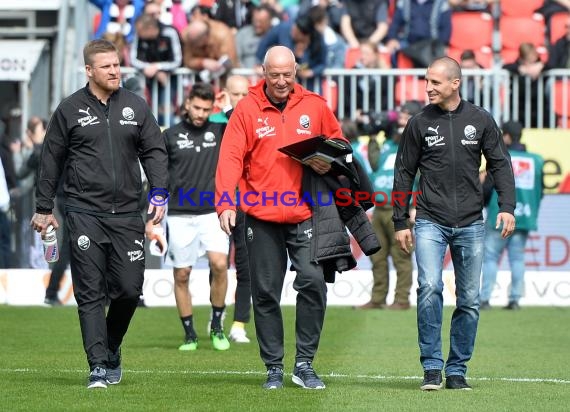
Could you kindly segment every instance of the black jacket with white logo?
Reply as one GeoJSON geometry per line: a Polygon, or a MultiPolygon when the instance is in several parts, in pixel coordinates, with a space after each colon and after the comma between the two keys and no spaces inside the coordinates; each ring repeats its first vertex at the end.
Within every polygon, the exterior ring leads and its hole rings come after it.
{"type": "MultiPolygon", "coordinates": [[[[215,177],[222,137],[226,127],[226,123],[219,123],[208,121],[201,127],[194,126],[188,120],[184,120],[163,132],[169,160],[169,189],[171,196],[168,206],[168,215],[193,214],[197,215],[215,212],[214,202],[215,184],[215,177]]],[[[234,193],[228,193],[229,198],[233,199],[234,193]]]]}
{"type": "MultiPolygon", "coordinates": [[[[466,101],[462,100],[455,111],[447,112],[431,103],[409,121],[403,133],[396,160],[393,190],[394,194],[410,192],[418,169],[421,173],[417,198],[417,218],[424,219],[449,227],[464,227],[482,218],[483,200],[479,171],[481,164],[481,153],[485,156],[488,170],[496,179],[496,189],[499,195],[500,212],[514,213],[515,195],[514,179],[509,155],[503,142],[502,134],[491,115],[483,109],[466,101]]],[[[396,231],[407,228],[408,210],[408,202],[394,202],[394,223],[396,231]]]]}
{"type": "Polygon", "coordinates": [[[140,97],[122,88],[113,93],[104,106],[86,86],[62,101],[51,118],[46,132],[38,175],[36,191],[36,211],[40,213],[51,212],[59,178],[65,168],[65,179],[63,189],[66,197],[65,208],[95,214],[110,215],[126,213],[139,213],[139,203],[142,193],[142,182],[139,160],[149,181],[151,190],[156,188],[167,189],[167,155],[160,129],[146,102],[140,97]]]}

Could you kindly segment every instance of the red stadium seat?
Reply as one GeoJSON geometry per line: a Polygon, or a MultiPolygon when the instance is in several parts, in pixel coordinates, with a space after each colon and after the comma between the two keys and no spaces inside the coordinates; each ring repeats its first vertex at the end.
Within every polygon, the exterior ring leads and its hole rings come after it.
{"type": "Polygon", "coordinates": [[[556,13],[550,18],[550,28],[549,41],[551,45],[561,38],[566,35],[567,31],[566,25],[568,24],[568,20],[570,16],[570,13],[562,12],[556,13]]]}
{"type": "Polygon", "coordinates": [[[417,78],[416,76],[400,76],[396,83],[395,88],[395,101],[397,105],[399,105],[407,101],[412,100],[418,100],[422,102],[428,103],[428,99],[427,94],[425,88],[425,80],[421,78],[417,78]]]}
{"type": "Polygon", "coordinates": [[[532,16],[535,12],[535,10],[542,6],[545,0],[500,0],[501,15],[501,19],[503,16],[524,17],[528,17],[532,16]]]}
{"type": "MultiPolygon", "coordinates": [[[[493,58],[493,53],[491,48],[486,46],[478,49],[473,49],[476,57],[476,61],[484,68],[492,68],[494,63],[493,58]]],[[[462,53],[465,49],[449,47],[448,52],[448,56],[454,59],[458,62],[460,62],[460,57],[462,53]]]]}
{"type": "Polygon", "coordinates": [[[411,59],[405,55],[401,52],[397,52],[397,68],[402,69],[410,68],[414,68],[414,65],[411,59]]]}
{"type": "Polygon", "coordinates": [[[513,17],[505,16],[501,17],[499,24],[500,28],[500,33],[502,41],[502,49],[518,49],[521,43],[531,43],[538,47],[545,45],[545,22],[541,15],[536,15],[532,17],[513,17]]]}
{"type": "Polygon", "coordinates": [[[452,29],[450,41],[450,46],[455,48],[466,49],[478,49],[485,46],[491,47],[493,38],[493,22],[492,17],[489,13],[469,12],[454,12],[451,17],[452,21],[452,29]]]}
{"type": "Polygon", "coordinates": [[[360,58],[360,48],[356,47],[352,47],[347,49],[345,57],[345,63],[344,67],[348,69],[353,68],[354,68],[356,64],[360,58]]]}

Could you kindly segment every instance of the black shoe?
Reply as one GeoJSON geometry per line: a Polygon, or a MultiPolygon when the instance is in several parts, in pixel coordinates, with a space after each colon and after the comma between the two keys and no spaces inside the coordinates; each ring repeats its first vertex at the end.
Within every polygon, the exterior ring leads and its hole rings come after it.
{"type": "Polygon", "coordinates": [[[321,379],[318,376],[314,370],[311,362],[302,362],[299,366],[295,366],[293,371],[292,382],[306,389],[325,389],[325,385],[321,379]]]}
{"type": "Polygon", "coordinates": [[[445,385],[446,389],[463,390],[472,390],[471,386],[467,384],[465,377],[460,375],[451,375],[446,377],[446,383],[445,385]]]}
{"type": "Polygon", "coordinates": [[[508,303],[508,305],[503,309],[510,310],[520,310],[520,307],[518,303],[514,301],[512,301],[508,303]]]}
{"type": "Polygon", "coordinates": [[[479,310],[486,310],[491,309],[491,305],[490,305],[489,301],[481,301],[480,305],[479,310]]]}
{"type": "Polygon", "coordinates": [[[50,298],[46,297],[44,300],[44,304],[52,306],[62,306],[62,303],[59,299],[55,298],[50,298]]]}
{"type": "Polygon", "coordinates": [[[440,390],[442,387],[442,375],[441,370],[437,369],[429,370],[424,371],[424,379],[420,388],[420,389],[425,391],[440,390]]]}
{"type": "Polygon", "coordinates": [[[276,367],[270,367],[267,371],[267,379],[263,386],[264,389],[279,389],[283,388],[283,369],[276,367]]]}

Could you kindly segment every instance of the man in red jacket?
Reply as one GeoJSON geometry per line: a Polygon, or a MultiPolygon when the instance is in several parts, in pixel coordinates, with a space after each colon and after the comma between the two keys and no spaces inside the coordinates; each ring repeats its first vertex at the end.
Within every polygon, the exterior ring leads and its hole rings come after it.
{"type": "MultiPolygon", "coordinates": [[[[300,202],[303,165],[280,152],[278,148],[319,135],[341,138],[342,134],[339,123],[323,98],[295,84],[296,66],[294,52],[283,46],[275,46],[266,53],[263,66],[264,80],[251,88],[249,94],[238,103],[230,119],[223,137],[216,176],[216,207],[222,229],[229,234],[235,225],[236,205],[234,198],[235,186],[239,186],[240,206],[246,214],[245,234],[251,273],[251,284],[256,331],[261,357],[267,369],[266,389],[283,388],[283,324],[280,303],[288,255],[297,273],[293,288],[298,292],[296,306],[296,353],[292,382],[305,388],[324,389],[325,385],[315,372],[312,363],[318,347],[326,309],[326,288],[322,265],[310,260],[310,246],[312,234],[312,212],[306,202],[300,202]]],[[[317,173],[324,174],[330,170],[330,165],[322,160],[313,159],[305,163],[317,173]]]]}

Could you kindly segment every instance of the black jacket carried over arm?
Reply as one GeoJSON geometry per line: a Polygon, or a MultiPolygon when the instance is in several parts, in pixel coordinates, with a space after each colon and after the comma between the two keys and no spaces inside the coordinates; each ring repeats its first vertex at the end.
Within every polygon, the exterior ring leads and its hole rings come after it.
{"type": "Polygon", "coordinates": [[[352,197],[356,191],[367,192],[372,195],[372,186],[362,166],[356,162],[344,163],[343,168],[348,167],[352,172],[350,179],[343,175],[336,176],[330,173],[323,176],[317,174],[309,167],[304,168],[302,191],[306,200],[310,195],[313,213],[312,221],[313,229],[311,241],[311,251],[312,261],[323,264],[325,278],[326,282],[334,282],[336,271],[340,272],[352,269],[357,265],[350,247],[350,239],[345,229],[348,228],[365,254],[368,256],[380,250],[381,246],[365,211],[372,206],[372,202],[363,202],[359,204],[352,197]],[[339,190],[344,194],[339,197],[339,190]]]}

